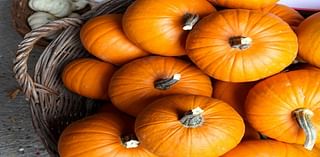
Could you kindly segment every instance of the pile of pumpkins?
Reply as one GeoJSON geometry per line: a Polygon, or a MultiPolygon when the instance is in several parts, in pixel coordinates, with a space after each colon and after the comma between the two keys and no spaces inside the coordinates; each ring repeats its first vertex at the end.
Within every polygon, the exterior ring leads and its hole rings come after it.
{"type": "Polygon", "coordinates": [[[320,142],[320,70],[316,67],[320,67],[320,13],[316,13],[306,19],[293,9],[283,5],[276,4],[277,0],[266,0],[262,1],[252,0],[136,0],[127,9],[124,14],[109,14],[92,18],[83,25],[80,32],[80,38],[84,48],[93,56],[89,58],[79,58],[66,65],[62,73],[62,80],[67,89],[82,96],[107,102],[99,112],[69,125],[63,132],[59,139],[58,150],[61,157],[96,157],[100,156],[119,157],[255,157],[263,156],[274,157],[320,157],[320,151],[317,147],[320,142]]]}

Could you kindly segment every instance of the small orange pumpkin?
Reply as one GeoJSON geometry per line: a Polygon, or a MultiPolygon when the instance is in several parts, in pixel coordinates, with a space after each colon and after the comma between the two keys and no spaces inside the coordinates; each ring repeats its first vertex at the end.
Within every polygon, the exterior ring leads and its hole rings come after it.
{"type": "Polygon", "coordinates": [[[299,54],[298,54],[301,58],[309,63],[314,65],[318,67],[320,67],[320,29],[320,12],[312,15],[303,21],[299,26],[297,31],[299,43],[299,54]]]}
{"type": "Polygon", "coordinates": [[[264,12],[267,13],[271,13],[275,15],[276,15],[282,19],[286,22],[295,30],[304,19],[304,17],[297,11],[292,8],[289,7],[285,5],[279,4],[275,4],[277,5],[273,5],[260,9],[264,12]]]}
{"type": "Polygon", "coordinates": [[[188,95],[176,95],[172,96],[169,96],[156,100],[141,112],[136,119],[135,128],[136,134],[141,143],[141,145],[158,156],[173,157],[216,157],[222,155],[236,146],[240,141],[244,133],[244,124],[240,115],[231,107],[222,101],[208,97],[188,95]]]}
{"type": "Polygon", "coordinates": [[[301,146],[294,144],[290,144],[277,141],[269,140],[253,140],[251,141],[244,141],[240,143],[237,147],[225,154],[221,157],[319,157],[320,151],[319,149],[315,149],[311,151],[306,150],[301,146]]]}
{"type": "Polygon", "coordinates": [[[117,157],[127,157],[131,156],[140,157],[157,157],[151,153],[141,146],[135,136],[133,126],[134,128],[134,119],[125,115],[118,113],[107,111],[107,112],[94,115],[73,123],[65,129],[59,139],[58,147],[58,151],[61,157],[96,157],[100,156],[117,157]]]}
{"type": "Polygon", "coordinates": [[[80,32],[80,38],[83,45],[88,51],[90,53],[100,59],[104,61],[119,65],[130,61],[137,58],[148,55],[148,53],[134,45],[131,41],[127,38],[122,29],[122,14],[107,14],[90,19],[89,21],[85,23],[80,32]]]}
{"type": "Polygon", "coordinates": [[[259,80],[275,74],[281,71],[293,62],[297,55],[298,45],[296,34],[292,30],[289,25],[278,17],[270,14],[266,14],[256,10],[229,9],[213,13],[201,20],[189,34],[186,45],[187,53],[191,60],[203,71],[216,79],[229,82],[246,82],[259,80]]]}
{"type": "Polygon", "coordinates": [[[139,112],[154,100],[166,95],[179,94],[186,94],[210,96],[212,95],[212,87],[210,78],[197,68],[191,64],[182,60],[171,57],[149,56],[131,62],[121,67],[112,77],[109,87],[109,94],[113,104],[122,111],[134,116],[137,116],[139,112]]]}
{"type": "Polygon", "coordinates": [[[100,61],[95,59],[85,58],[81,58],[73,61],[68,64],[64,69],[62,75],[62,80],[66,88],[73,92],[86,97],[94,99],[109,100],[108,91],[108,86],[111,78],[113,74],[116,69],[112,64],[100,61]]]}
{"type": "Polygon", "coordinates": [[[262,8],[275,4],[275,3],[280,0],[244,0],[246,1],[240,0],[207,0],[209,1],[216,5],[229,8],[244,9],[257,9],[262,8]]]}
{"type": "Polygon", "coordinates": [[[293,70],[295,71],[283,72],[261,81],[250,90],[246,100],[245,107],[247,119],[256,130],[269,137],[284,142],[291,143],[304,144],[306,149],[312,149],[315,143],[320,141],[320,81],[320,72],[315,70],[293,70]]]}
{"type": "Polygon", "coordinates": [[[188,32],[199,19],[201,18],[216,10],[210,3],[205,0],[196,0],[198,1],[190,0],[137,0],[130,6],[129,6],[124,15],[123,20],[123,28],[129,39],[142,48],[151,53],[166,56],[178,56],[185,55],[185,42],[188,32]]]}

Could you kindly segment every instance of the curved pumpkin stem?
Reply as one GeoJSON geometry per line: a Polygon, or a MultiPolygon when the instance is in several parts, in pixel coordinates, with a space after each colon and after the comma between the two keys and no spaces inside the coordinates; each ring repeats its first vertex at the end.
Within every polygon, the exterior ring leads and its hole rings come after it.
{"type": "Polygon", "coordinates": [[[188,31],[188,30],[192,30],[193,26],[198,22],[200,18],[199,15],[197,15],[188,13],[186,14],[185,15],[185,20],[186,18],[183,28],[183,30],[188,31]]]}
{"type": "Polygon", "coordinates": [[[232,48],[237,48],[241,50],[244,50],[250,47],[252,42],[252,39],[250,37],[236,36],[237,37],[232,37],[229,39],[229,43],[232,48]]]}
{"type": "Polygon", "coordinates": [[[181,79],[181,75],[179,74],[174,74],[173,77],[172,77],[168,79],[163,79],[155,81],[154,86],[156,89],[165,90],[169,89],[169,88],[175,84],[181,79]]]}
{"type": "Polygon", "coordinates": [[[137,148],[140,142],[138,141],[135,135],[125,135],[127,136],[122,136],[121,139],[122,144],[126,147],[124,148],[129,148],[127,149],[133,148],[137,148]]]}
{"type": "Polygon", "coordinates": [[[309,150],[312,150],[316,142],[317,137],[317,133],[316,130],[311,121],[311,117],[313,116],[313,112],[311,110],[303,108],[302,108],[295,110],[294,113],[295,116],[299,125],[303,130],[306,135],[306,139],[304,145],[305,148],[309,150]]]}
{"type": "Polygon", "coordinates": [[[202,114],[204,111],[199,107],[196,108],[185,113],[185,114],[180,120],[180,121],[185,127],[190,128],[194,128],[198,127],[202,125],[204,120],[203,119],[202,114]]]}

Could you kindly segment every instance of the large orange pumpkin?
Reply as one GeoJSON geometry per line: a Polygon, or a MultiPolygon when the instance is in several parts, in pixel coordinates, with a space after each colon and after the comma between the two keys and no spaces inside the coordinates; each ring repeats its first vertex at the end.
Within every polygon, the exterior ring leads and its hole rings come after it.
{"type": "Polygon", "coordinates": [[[304,60],[311,64],[316,65],[314,66],[320,67],[320,17],[320,13],[314,13],[316,14],[312,15],[302,22],[299,26],[297,31],[299,43],[299,56],[304,60]]]}
{"type": "Polygon", "coordinates": [[[65,129],[60,137],[58,145],[58,152],[61,157],[98,157],[102,156],[113,157],[157,157],[151,153],[141,146],[139,142],[135,136],[133,126],[135,120],[122,114],[110,112],[101,113],[91,116],[79,121],[73,123],[65,129]]]}
{"type": "Polygon", "coordinates": [[[148,55],[148,53],[134,45],[131,41],[127,38],[122,29],[122,14],[107,14],[90,19],[81,29],[80,34],[80,38],[83,45],[88,51],[90,53],[102,60],[108,62],[115,64],[122,64],[130,61],[137,58],[148,55]]]}
{"type": "Polygon", "coordinates": [[[271,138],[284,142],[302,144],[308,149],[312,149],[312,148],[316,142],[320,142],[320,100],[320,72],[315,70],[295,70],[292,71],[280,73],[264,80],[260,82],[251,89],[247,97],[245,107],[247,119],[254,128],[263,134],[271,138]]]}
{"type": "Polygon", "coordinates": [[[62,80],[66,88],[73,92],[86,97],[94,99],[109,100],[108,91],[108,86],[113,73],[116,69],[112,64],[89,58],[81,58],[73,61],[69,63],[64,69],[62,75],[62,80]]]}
{"type": "MultiPolygon", "coordinates": [[[[221,100],[225,102],[235,109],[243,118],[243,119],[246,119],[244,109],[244,105],[247,95],[249,91],[256,83],[257,82],[239,83],[235,83],[220,81],[216,81],[213,86],[213,98],[215,98],[221,100]]],[[[243,138],[243,140],[254,139],[260,139],[260,135],[259,134],[255,129],[251,127],[249,123],[246,122],[246,120],[245,121],[245,134],[243,138]]]]}
{"type": "Polygon", "coordinates": [[[292,8],[289,7],[285,5],[279,4],[275,4],[277,5],[273,5],[260,9],[264,12],[267,13],[271,13],[278,16],[286,22],[294,29],[296,29],[299,25],[304,19],[304,17],[297,11],[292,8]]]}
{"type": "Polygon", "coordinates": [[[237,147],[225,154],[221,157],[319,157],[320,155],[320,151],[319,149],[315,149],[311,151],[306,150],[301,146],[294,144],[290,144],[277,141],[269,140],[254,140],[250,141],[244,141],[240,143],[237,147]]]}
{"type": "Polygon", "coordinates": [[[187,95],[175,95],[173,96],[168,96],[157,100],[151,104],[139,114],[136,120],[135,128],[136,134],[141,143],[141,145],[158,156],[169,157],[216,157],[222,155],[236,146],[240,141],[244,133],[244,124],[240,115],[231,107],[222,101],[208,97],[187,95]]]}
{"type": "Polygon", "coordinates": [[[274,15],[262,13],[261,11],[252,10],[230,9],[214,13],[202,19],[189,34],[186,46],[188,55],[195,64],[207,74],[219,80],[231,82],[245,82],[258,80],[270,76],[279,72],[292,63],[296,57],[298,48],[297,37],[288,24],[274,15]]]}
{"type": "Polygon", "coordinates": [[[137,0],[128,8],[123,17],[123,27],[125,32],[131,41],[133,41],[135,44],[149,52],[165,56],[178,56],[185,55],[185,42],[188,30],[192,29],[193,25],[202,17],[216,10],[210,3],[205,0],[196,0],[198,1],[190,0],[137,0]]]}
{"type": "Polygon", "coordinates": [[[212,90],[211,81],[209,77],[200,71],[200,70],[189,63],[172,57],[151,56],[136,60],[123,66],[115,73],[110,82],[109,91],[110,98],[114,105],[122,111],[134,116],[137,116],[139,112],[155,99],[168,95],[177,94],[186,94],[210,96],[212,95],[212,90]]]}
{"type": "Polygon", "coordinates": [[[245,0],[207,0],[209,1],[216,5],[217,5],[229,8],[250,9],[257,9],[262,8],[275,4],[278,0],[245,0]]]}

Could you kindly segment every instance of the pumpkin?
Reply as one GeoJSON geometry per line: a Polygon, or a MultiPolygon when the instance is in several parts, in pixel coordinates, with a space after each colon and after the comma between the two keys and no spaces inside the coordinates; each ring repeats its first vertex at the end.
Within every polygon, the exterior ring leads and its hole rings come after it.
{"type": "Polygon", "coordinates": [[[299,26],[297,32],[299,43],[299,53],[298,55],[305,61],[318,67],[320,67],[320,40],[320,28],[319,30],[320,24],[320,13],[315,13],[303,21],[299,26]]]}
{"type": "Polygon", "coordinates": [[[107,14],[90,19],[81,29],[80,34],[80,38],[83,45],[89,53],[104,61],[109,62],[113,64],[119,64],[117,65],[123,64],[137,58],[148,55],[148,53],[143,50],[139,48],[135,45],[127,38],[122,29],[122,14],[107,14]]]}
{"type": "MultiPolygon", "coordinates": [[[[244,119],[246,119],[245,115],[244,106],[245,100],[247,95],[249,91],[256,83],[257,82],[239,83],[235,83],[220,81],[218,80],[214,83],[213,88],[213,98],[215,98],[221,100],[225,102],[235,109],[243,118],[244,119]]],[[[244,140],[253,139],[260,139],[260,135],[259,134],[255,129],[250,126],[250,124],[245,121],[245,134],[243,138],[244,140]]]]}
{"type": "Polygon", "coordinates": [[[140,113],[136,119],[135,128],[136,134],[141,143],[141,145],[158,156],[169,157],[169,156],[176,157],[216,157],[222,155],[236,146],[240,141],[244,133],[244,124],[240,115],[231,107],[225,103],[219,100],[204,96],[184,95],[174,95],[164,97],[153,102],[140,113]]]}
{"type": "Polygon", "coordinates": [[[257,9],[262,8],[275,4],[275,3],[280,0],[248,0],[244,1],[238,0],[207,0],[209,1],[216,5],[229,8],[246,9],[257,9]]]}
{"type": "Polygon", "coordinates": [[[189,34],[186,45],[187,53],[191,60],[202,70],[207,74],[216,79],[229,82],[246,82],[259,80],[275,74],[281,71],[293,62],[297,55],[298,45],[296,36],[288,24],[279,18],[273,15],[254,10],[229,9],[220,11],[212,14],[202,19],[189,34]]]}
{"type": "Polygon", "coordinates": [[[315,70],[293,70],[295,71],[283,72],[261,81],[250,90],[246,100],[245,106],[246,116],[251,125],[258,131],[267,136],[276,140],[291,143],[303,144],[306,149],[312,149],[315,143],[320,141],[320,81],[319,83],[320,76],[320,72],[315,70]]]}
{"type": "Polygon", "coordinates": [[[123,29],[130,40],[140,47],[151,53],[166,56],[178,56],[185,55],[185,42],[188,32],[199,19],[216,10],[210,3],[205,0],[197,0],[196,2],[193,0],[137,0],[130,5],[126,11],[123,18],[123,29]]]}
{"type": "Polygon", "coordinates": [[[304,17],[297,11],[292,8],[289,7],[285,5],[279,4],[275,4],[277,5],[272,5],[261,9],[261,11],[265,12],[266,13],[271,13],[278,16],[286,22],[295,30],[304,19],[304,17]]]}
{"type": "Polygon", "coordinates": [[[145,58],[138,59],[123,66],[116,72],[111,79],[109,87],[109,95],[112,102],[118,109],[133,116],[137,116],[142,109],[143,109],[154,100],[166,95],[179,94],[186,94],[210,96],[212,95],[212,87],[210,78],[193,65],[182,60],[171,57],[154,56],[144,57],[145,58]]]}
{"type": "Polygon", "coordinates": [[[113,73],[116,69],[112,64],[103,62],[95,59],[87,58],[81,58],[73,61],[69,63],[64,67],[62,75],[62,80],[66,88],[73,92],[86,97],[94,99],[105,100],[109,100],[108,91],[108,86],[113,73]]]}
{"type": "Polygon", "coordinates": [[[58,146],[58,151],[61,157],[96,157],[100,156],[117,157],[132,157],[130,156],[139,157],[157,157],[151,153],[141,146],[134,133],[134,119],[122,114],[110,112],[105,113],[101,113],[91,116],[79,121],[73,123],[65,129],[59,139],[58,146]]]}
{"type": "Polygon", "coordinates": [[[237,147],[225,154],[221,157],[271,157],[319,157],[320,152],[319,149],[315,149],[311,151],[306,150],[301,146],[294,144],[290,144],[277,141],[269,140],[254,140],[250,141],[244,141],[240,143],[237,147]]]}

